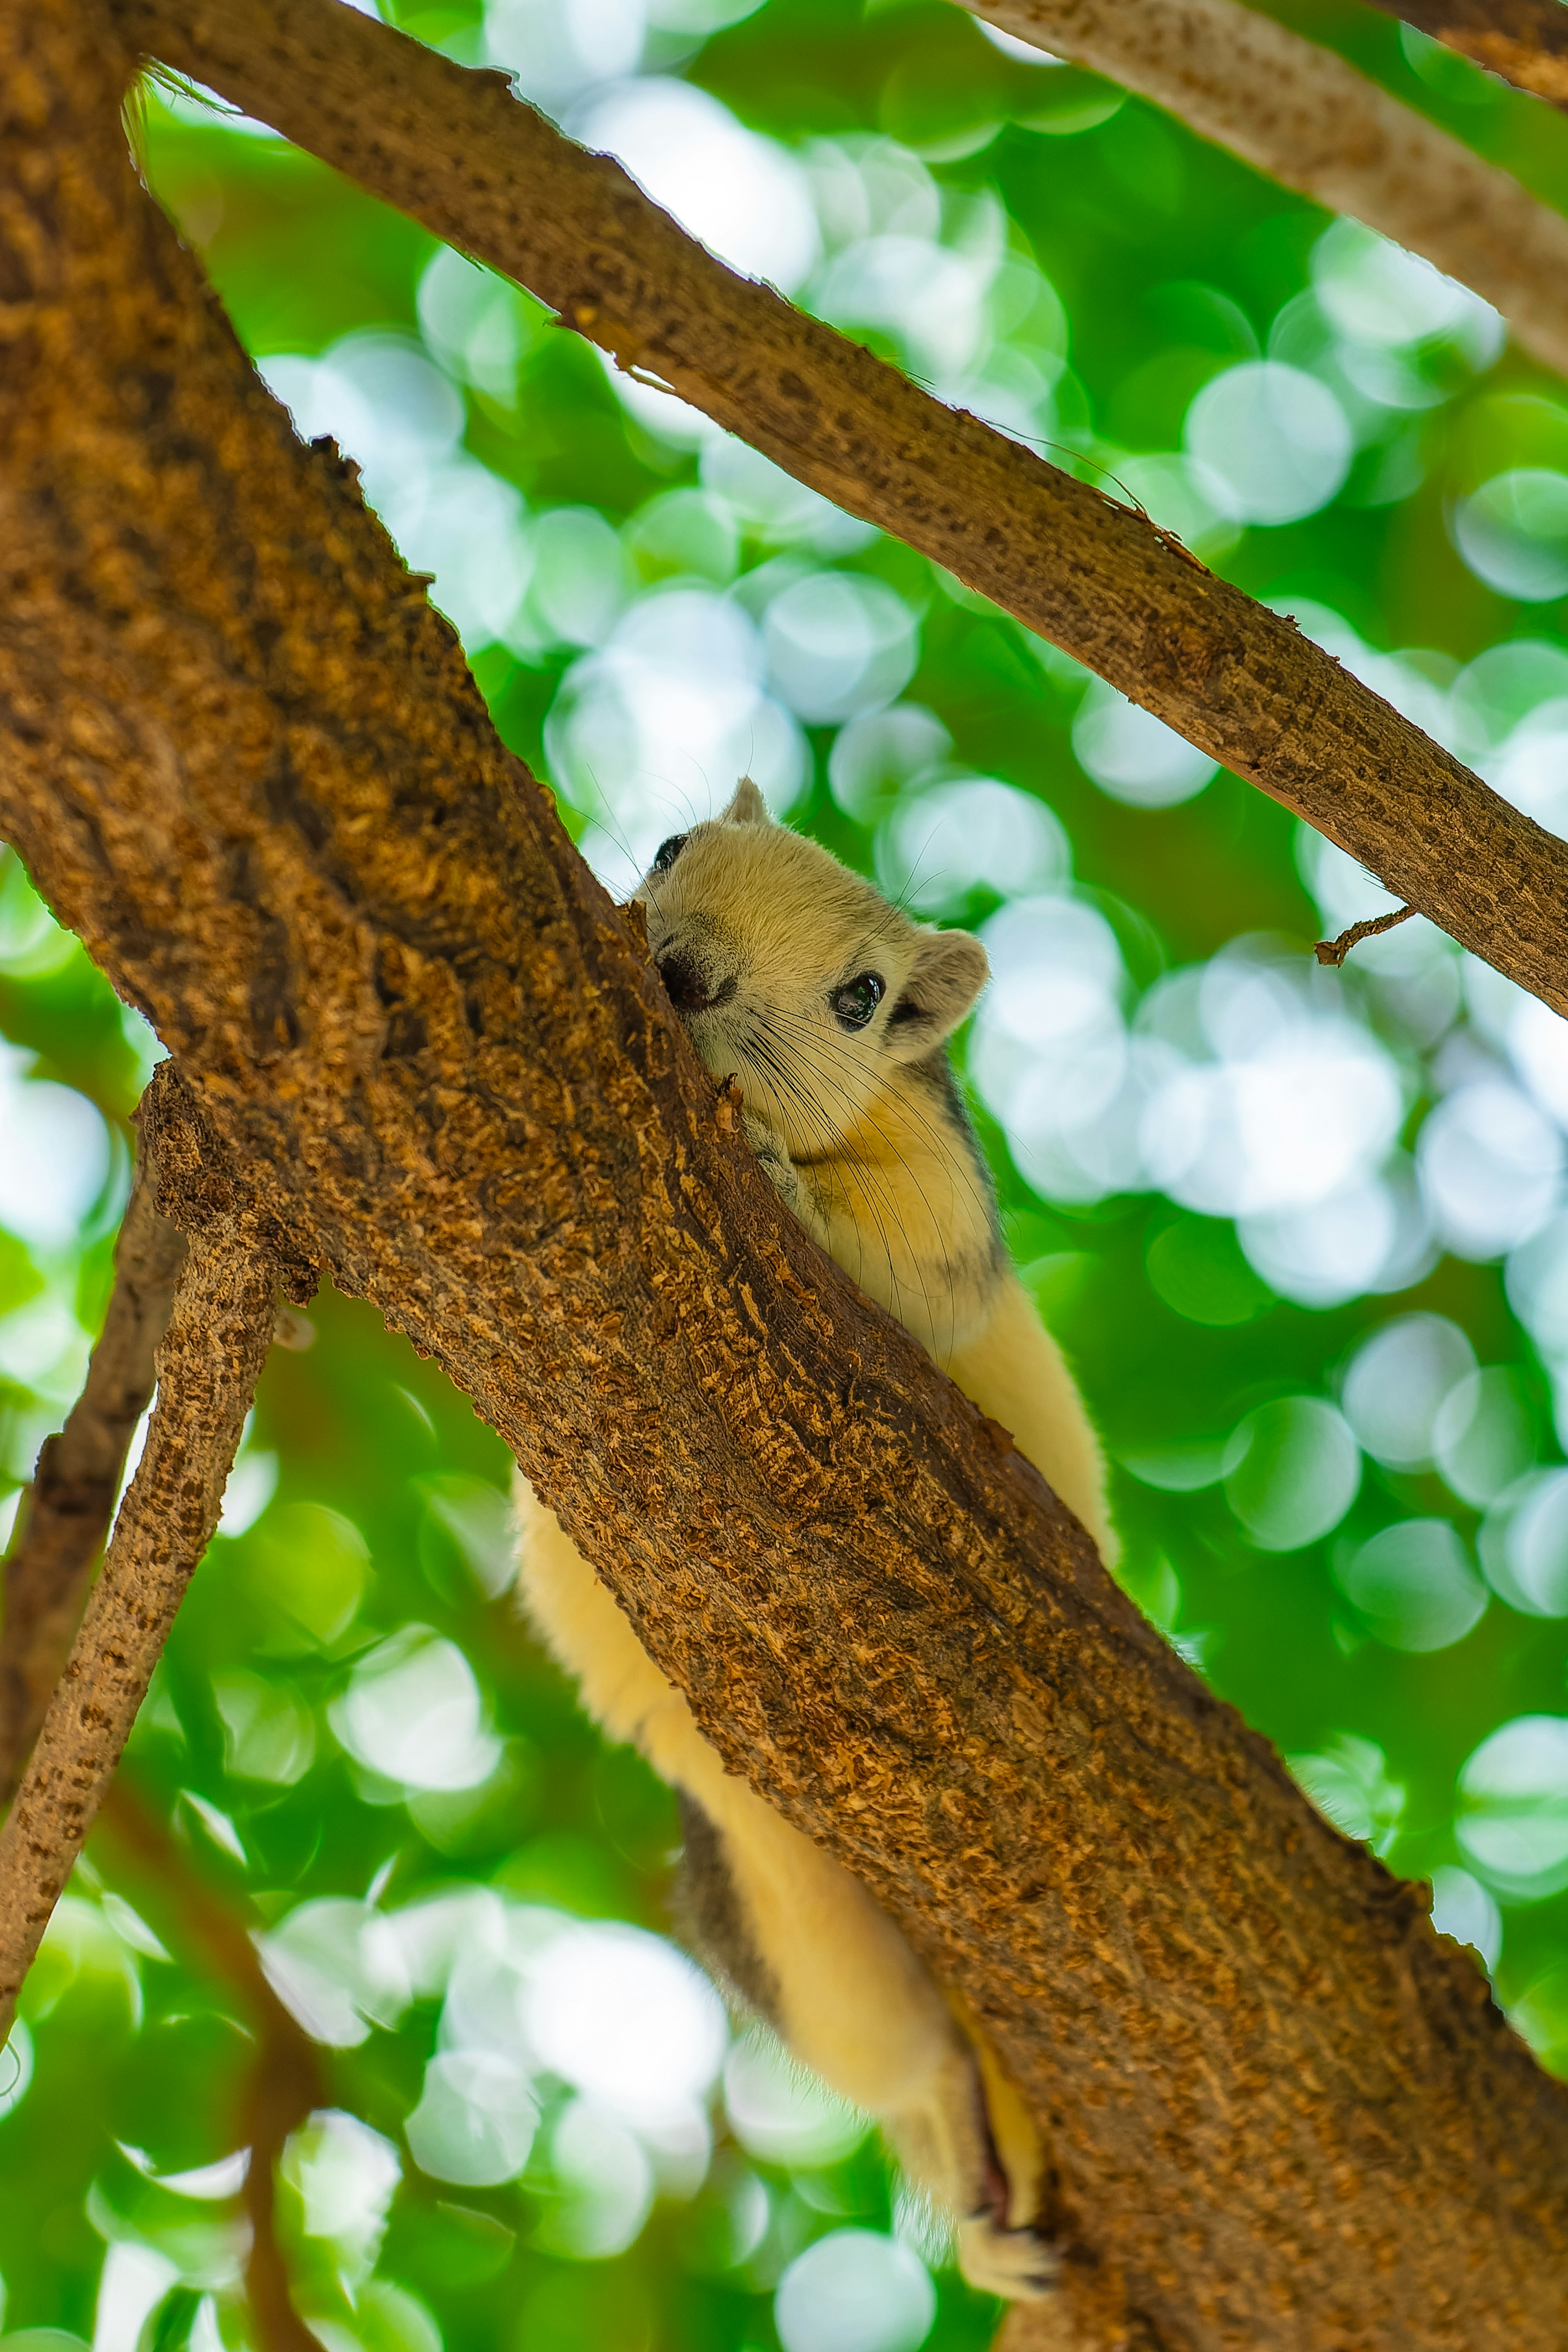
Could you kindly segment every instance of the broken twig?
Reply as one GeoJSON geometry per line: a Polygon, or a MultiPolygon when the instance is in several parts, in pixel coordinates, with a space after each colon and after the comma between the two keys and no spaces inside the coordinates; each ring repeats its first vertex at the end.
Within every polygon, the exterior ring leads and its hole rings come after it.
{"type": "Polygon", "coordinates": [[[1364,919],[1354,924],[1333,940],[1317,942],[1314,950],[1317,961],[1323,966],[1342,966],[1352,950],[1366,938],[1385,932],[1401,924],[1419,910],[1413,906],[1407,905],[1378,917],[1364,919]]]}

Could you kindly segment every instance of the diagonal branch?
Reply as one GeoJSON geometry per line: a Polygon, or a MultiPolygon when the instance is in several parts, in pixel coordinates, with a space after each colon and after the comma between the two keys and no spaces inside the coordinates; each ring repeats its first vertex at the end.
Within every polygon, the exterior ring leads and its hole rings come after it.
{"type": "Polygon", "coordinates": [[[153,1391],[155,1349],[163,1333],[185,1244],[183,1236],[156,1208],[147,1161],[140,1157],[115,1253],[115,1279],[102,1330],[93,1350],[83,1391],[60,1433],[45,1443],[5,1571],[5,1610],[0,1630],[0,1806],[10,1800],[69,1649],[97,1559],[108,1533],[131,1440],[153,1391]]]}
{"type": "Polygon", "coordinates": [[[1515,178],[1385,92],[1335,53],[1235,0],[957,0],[969,12],[1023,41],[1096,70],[1180,118],[1202,136],[1229,149],[1282,184],[1375,228],[1483,296],[1508,320],[1522,347],[1558,373],[1568,373],[1568,220],[1531,195],[1515,178]]]}
{"type": "Polygon", "coordinates": [[[110,1781],[181,1599],[216,1526],[225,1486],[271,1336],[278,1263],[259,1244],[235,1185],[201,1163],[197,1128],[165,1108],[178,1085],[171,1072],[154,1080],[143,1103],[144,1143],[161,1125],[160,1203],[175,1190],[193,1231],[156,1360],[158,1396],[141,1464],[122,1506],[103,1567],[0,1839],[0,2038],[9,2032],[20,1987],[110,1781]]]}
{"type": "Polygon", "coordinates": [[[235,1990],[250,2017],[257,2044],[248,2070],[238,2128],[250,2157],[242,2194],[252,2237],[246,2264],[246,2292],[259,2352],[320,2352],[319,2341],[297,2315],[276,2223],[276,2172],[288,2137],[327,2098],[317,2051],[269,1983],[250,1937],[234,1913],[202,1884],[186,1854],[122,1777],[109,1791],[100,1819],[117,1847],[142,1877],[155,1884],[160,1903],[178,1919],[178,1937],[235,1990]]]}
{"type": "MultiPolygon", "coordinates": [[[[1568,904],[1568,847],[1511,807],[1293,628],[1171,547],[1150,524],[964,413],[950,410],[858,346],[727,268],[640,192],[614,159],[589,154],[511,96],[502,76],[468,71],[335,0],[116,0],[127,37],[214,88],[463,248],[517,279],[625,365],[643,368],[816,489],[920,549],[1338,843],[1398,896],[1560,1012],[1568,1013],[1563,943],[1568,904]]],[[[1563,306],[1563,350],[1568,365],[1568,224],[1556,220],[1552,299],[1563,306]]]]}
{"type": "MultiPolygon", "coordinates": [[[[52,901],[181,1059],[165,1099],[210,1122],[264,1208],[345,1291],[371,1298],[468,1393],[601,1574],[727,1761],[851,1864],[987,2026],[1050,2135],[1068,2316],[1084,2337],[1180,2351],[1557,2352],[1568,2332],[1568,2100],[1507,2029],[1470,1959],[1432,1935],[1419,1900],[1316,1816],[1273,1757],[1139,1619],[1039,1477],[914,1345],[823,1260],[721,1121],[632,921],[589,877],[538,785],[497,741],[458,652],[329,452],[300,447],[127,166],[118,117],[123,63],[93,0],[0,10],[0,272],[9,339],[0,385],[0,817],[52,901]]],[[[1108,509],[1134,574],[1112,594],[1069,483],[1053,547],[1086,622],[1107,598],[1132,644],[1233,702],[1244,657],[1302,697],[1300,741],[1338,745],[1376,716],[1390,821],[1441,856],[1455,769],[1322,657],[1297,670],[1288,628],[1248,640],[1249,608],[1108,509]],[[1217,601],[1160,604],[1176,572],[1217,601]],[[1236,619],[1234,669],[1201,625],[1236,619]]],[[[980,547],[994,508],[949,504],[980,547]]],[[[843,390],[899,379],[851,360],[843,390]]],[[[1000,481],[1032,498],[1031,459],[1000,481]]]]}
{"type": "Polygon", "coordinates": [[[1412,25],[1499,77],[1560,107],[1568,108],[1568,10],[1562,0],[1372,0],[1372,5],[1412,25]]]}

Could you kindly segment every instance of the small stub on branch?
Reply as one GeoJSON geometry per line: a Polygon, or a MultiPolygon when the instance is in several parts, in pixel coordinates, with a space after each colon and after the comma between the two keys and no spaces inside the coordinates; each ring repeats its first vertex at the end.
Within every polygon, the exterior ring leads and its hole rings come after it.
{"type": "Polygon", "coordinates": [[[1355,922],[1333,940],[1316,942],[1314,952],[1320,965],[1342,967],[1352,950],[1366,938],[1385,932],[1403,923],[1417,911],[1414,906],[1406,905],[1384,915],[1355,922]]]}

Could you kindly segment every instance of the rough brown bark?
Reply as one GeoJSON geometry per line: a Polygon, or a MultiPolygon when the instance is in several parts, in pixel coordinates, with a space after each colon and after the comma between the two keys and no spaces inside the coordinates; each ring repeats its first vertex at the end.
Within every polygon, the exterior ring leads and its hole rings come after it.
{"type": "MultiPolygon", "coordinates": [[[[1553,1006],[1568,1013],[1568,847],[1516,812],[1292,628],[1165,542],[1150,524],[961,412],[952,412],[854,344],[727,269],[645,197],[613,160],[589,154],[510,96],[502,76],[468,72],[334,0],[231,0],[204,10],[188,0],[118,0],[125,37],[196,76],[468,251],[519,280],[624,364],[642,367],[835,501],[917,546],[1349,850],[1394,892],[1553,1006]]],[[[1559,305],[1568,361],[1568,224],[1555,219],[1556,276],[1542,299],[1559,305]]],[[[1139,23],[1160,13],[1139,0],[1139,23]]]]}
{"type": "Polygon", "coordinates": [[[1556,105],[1568,108],[1568,10],[1562,0],[1372,0],[1372,5],[1411,24],[1502,79],[1556,105]]]}
{"type": "Polygon", "coordinates": [[[166,1066],[143,1098],[143,1139],[158,1160],[159,1205],[167,1209],[177,1197],[189,1244],[156,1359],[158,1395],[142,1458],[121,1508],[103,1566],[0,1838],[0,2042],[9,2032],[21,1984],[113,1776],[177,1607],[216,1527],[225,1487],[271,1335],[279,1264],[259,1237],[246,1193],[224,1177],[221,1156],[204,1149],[200,1125],[183,1110],[184,1091],[166,1066]]]}
{"type": "Polygon", "coordinates": [[[115,1282],[82,1392],[60,1433],[45,1444],[5,1569],[5,1613],[0,1627],[0,1805],[8,1801],[35,1739],[67,1654],[111,1518],[131,1436],[152,1394],[155,1349],[166,1326],[175,1281],[184,1255],[184,1237],[155,1207],[146,1160],[140,1157],[115,1253],[115,1282]]]}
{"type": "Polygon", "coordinates": [[[1568,373],[1568,221],[1528,194],[1516,179],[1386,92],[1334,53],[1234,0],[956,0],[971,13],[1026,41],[1100,72],[1160,106],[1290,188],[1373,226],[1482,295],[1505,316],[1521,345],[1558,373],[1568,373]]]}
{"type": "MultiPolygon", "coordinates": [[[[11,305],[0,404],[6,505],[0,537],[0,817],[52,902],[176,1052],[201,1109],[304,1253],[435,1356],[512,1446],[735,1768],[854,1866],[991,2030],[1049,2132],[1071,2326],[1085,2339],[1186,2352],[1557,2352],[1568,2328],[1568,2100],[1507,2030],[1471,1960],[1433,1936],[1417,1895],[1322,1823],[1272,1757],[1137,1617],[1029,1465],[814,1249],[714,1115],[713,1097],[647,964],[637,926],[587,876],[539,789],[495,739],[450,631],[423,604],[336,461],[297,445],[125,166],[115,118],[118,60],[88,0],[0,13],[0,289],[11,305]]],[[[1336,672],[1298,672],[1320,727],[1336,672]]],[[[1168,575],[1128,521],[1142,581],[1168,575]]]]}
{"type": "Polygon", "coordinates": [[[185,1852],[121,1777],[109,1791],[99,1821],[110,1833],[118,1864],[128,1859],[134,1875],[152,1886],[154,1920],[171,1913],[174,1925],[168,1940],[186,1947],[239,1998],[256,2038],[237,2122],[240,2144],[251,2152],[242,2196],[251,2240],[246,2261],[246,2300],[259,2352],[320,2352],[319,2341],[295,2312],[287,2266],[276,2231],[276,2175],[287,2138],[327,2101],[327,2089],[316,2049],[272,1989],[244,1923],[203,1885],[185,1852]]]}

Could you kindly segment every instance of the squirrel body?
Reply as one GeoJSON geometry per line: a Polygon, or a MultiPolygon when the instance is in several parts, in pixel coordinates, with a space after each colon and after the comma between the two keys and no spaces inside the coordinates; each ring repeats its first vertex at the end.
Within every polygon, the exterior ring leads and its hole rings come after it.
{"type": "MultiPolygon", "coordinates": [[[[900,1318],[983,1412],[1002,1424],[1113,1561],[1103,1456],[1070,1371],[1005,1255],[991,1183],[946,1058],[946,1041],[984,986],[988,965],[977,940],[915,924],[819,845],[774,824],[754,785],[744,781],[721,817],[666,842],[640,888],[653,959],[707,1068],[739,1084],[746,1134],[783,1200],[858,1286],[900,1318]]],[[[685,1899],[693,1941],[733,1991],[773,2025],[790,2053],[879,2123],[907,2171],[956,2217],[959,2263],[973,2284],[1009,2297],[1049,2295],[1056,2264],[1035,2228],[1042,2161],[1038,2137],[992,2052],[858,1880],[727,1770],[613,1600],[549,1512],[518,1479],[521,1588],[536,1627],[579,1683],[582,1703],[611,1738],[633,1743],[680,1794],[685,1834],[685,1899]]]]}

